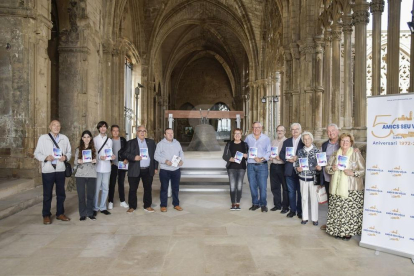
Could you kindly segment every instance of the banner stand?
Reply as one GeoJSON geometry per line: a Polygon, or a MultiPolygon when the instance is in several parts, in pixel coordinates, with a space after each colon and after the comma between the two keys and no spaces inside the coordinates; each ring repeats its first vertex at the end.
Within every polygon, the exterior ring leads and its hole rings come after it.
{"type": "Polygon", "coordinates": [[[414,168],[413,164],[414,156],[414,93],[396,94],[367,97],[367,147],[362,232],[359,246],[375,250],[376,255],[383,252],[408,258],[414,263],[414,168]]]}
{"type": "Polygon", "coordinates": [[[375,250],[375,255],[379,255],[379,252],[382,252],[391,254],[404,257],[410,258],[413,264],[414,264],[414,255],[398,251],[397,251],[382,247],[369,244],[362,242],[361,243],[360,241],[359,246],[369,249],[371,249],[375,250]]]}

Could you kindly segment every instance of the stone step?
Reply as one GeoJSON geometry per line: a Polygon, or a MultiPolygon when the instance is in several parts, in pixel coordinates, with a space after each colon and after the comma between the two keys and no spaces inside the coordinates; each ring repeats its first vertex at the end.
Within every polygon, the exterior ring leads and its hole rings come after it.
{"type": "Polygon", "coordinates": [[[34,188],[35,187],[35,183],[34,179],[1,179],[0,182],[0,200],[4,199],[5,198],[34,188]]]}
{"type": "Polygon", "coordinates": [[[7,217],[33,206],[43,201],[43,186],[39,186],[30,190],[22,191],[16,194],[3,198],[0,202],[0,220],[7,217]]]}

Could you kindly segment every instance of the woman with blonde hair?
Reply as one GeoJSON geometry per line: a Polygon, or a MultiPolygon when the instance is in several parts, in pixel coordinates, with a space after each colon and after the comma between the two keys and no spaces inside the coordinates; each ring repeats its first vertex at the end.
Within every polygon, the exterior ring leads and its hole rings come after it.
{"type": "Polygon", "coordinates": [[[365,165],[365,161],[360,152],[356,152],[352,147],[354,143],[354,139],[352,135],[344,132],[339,138],[339,143],[340,147],[329,159],[325,171],[332,176],[330,184],[330,196],[326,232],[330,235],[346,240],[350,240],[352,236],[361,234],[362,229],[364,185],[365,165]]]}

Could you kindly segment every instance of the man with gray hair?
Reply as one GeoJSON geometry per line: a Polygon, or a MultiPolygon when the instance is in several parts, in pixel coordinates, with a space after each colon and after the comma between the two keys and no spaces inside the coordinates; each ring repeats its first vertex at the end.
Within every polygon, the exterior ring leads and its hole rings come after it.
{"type": "Polygon", "coordinates": [[[297,153],[299,149],[303,148],[304,145],[301,138],[302,129],[300,123],[293,123],[290,128],[291,129],[292,137],[284,141],[282,149],[280,153],[280,157],[285,163],[285,175],[288,188],[289,195],[290,211],[287,215],[287,217],[292,218],[297,214],[298,218],[302,218],[301,196],[300,189],[300,185],[299,178],[297,174],[294,169],[293,165],[297,159],[297,153]],[[286,157],[286,148],[293,148],[293,156],[286,157]]]}
{"type": "Polygon", "coordinates": [[[260,122],[253,122],[253,133],[247,136],[245,140],[249,147],[249,151],[247,169],[248,177],[252,199],[252,207],[248,209],[254,211],[261,207],[262,212],[268,212],[267,203],[267,187],[268,169],[267,162],[270,156],[271,146],[269,137],[262,133],[262,126],[260,122]],[[260,199],[259,197],[258,189],[260,192],[260,199]]]}

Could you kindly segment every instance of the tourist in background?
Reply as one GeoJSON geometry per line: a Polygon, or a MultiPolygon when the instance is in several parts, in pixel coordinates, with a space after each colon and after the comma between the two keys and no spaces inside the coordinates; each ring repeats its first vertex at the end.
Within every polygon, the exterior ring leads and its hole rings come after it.
{"type": "Polygon", "coordinates": [[[107,158],[105,152],[106,149],[112,149],[112,141],[107,135],[108,124],[104,121],[100,121],[97,126],[99,133],[93,140],[94,140],[95,149],[97,150],[96,154],[98,158],[97,159],[97,167],[96,165],[97,177],[95,194],[94,205],[94,216],[96,216],[98,211],[106,215],[112,214],[107,210],[106,201],[108,196],[109,188],[109,181],[111,170],[111,161],[115,159],[115,155],[111,155],[110,160],[106,160],[107,158]],[[100,196],[99,198],[100,191],[102,191],[100,196]]]}
{"type": "Polygon", "coordinates": [[[365,161],[360,152],[353,149],[354,139],[352,135],[344,132],[339,138],[340,149],[332,154],[328,161],[325,171],[332,176],[330,184],[330,195],[326,231],[329,235],[346,240],[350,240],[352,236],[361,234],[363,213],[364,181],[365,169],[365,161]],[[348,160],[345,164],[345,169],[341,171],[338,167],[338,156],[346,156],[348,160]]]}
{"type": "Polygon", "coordinates": [[[71,156],[71,146],[67,137],[60,133],[61,125],[58,120],[52,120],[49,126],[50,132],[41,136],[38,141],[34,154],[36,159],[41,162],[43,189],[43,207],[42,211],[43,221],[45,225],[51,224],[51,212],[50,212],[53,195],[52,193],[54,184],[56,183],[56,199],[57,203],[56,220],[67,221],[71,220],[64,213],[64,202],[66,197],[65,190],[65,170],[66,168],[64,162],[70,160],[71,156]],[[54,148],[57,148],[55,143],[60,147],[62,156],[56,160],[54,156],[54,148]]]}
{"type": "Polygon", "coordinates": [[[302,214],[300,186],[299,178],[293,166],[293,165],[297,160],[297,153],[304,145],[301,138],[302,129],[300,123],[293,123],[290,128],[291,129],[292,137],[284,141],[282,149],[280,153],[280,157],[285,163],[285,175],[288,188],[289,195],[290,211],[287,215],[287,217],[292,218],[297,214],[298,218],[302,219],[302,214]],[[293,147],[293,151],[294,157],[286,158],[286,147],[293,147]]]}
{"type": "Polygon", "coordinates": [[[321,166],[319,166],[317,161],[316,154],[320,152],[318,148],[313,145],[313,135],[309,132],[304,132],[301,136],[302,142],[304,143],[304,147],[298,150],[297,158],[298,158],[294,164],[295,169],[298,173],[300,184],[301,199],[302,215],[302,220],[301,224],[306,224],[308,221],[309,213],[308,209],[309,203],[310,200],[311,210],[311,218],[314,226],[318,226],[318,204],[317,193],[321,186],[319,184],[319,175],[321,170],[321,166]],[[300,158],[307,158],[308,162],[308,168],[304,170],[301,166],[300,161],[299,163],[300,158]]]}
{"type": "Polygon", "coordinates": [[[96,217],[94,215],[94,201],[96,186],[96,180],[97,176],[96,167],[96,156],[97,156],[95,147],[91,132],[89,130],[85,130],[81,136],[79,147],[75,151],[75,157],[74,164],[77,168],[75,176],[76,180],[76,184],[78,196],[79,206],[80,221],[85,221],[87,217],[91,220],[96,220],[96,217]],[[88,149],[90,153],[89,159],[85,159],[83,154],[87,151],[88,149]]]}
{"type": "Polygon", "coordinates": [[[242,134],[242,130],[239,128],[235,128],[233,134],[234,140],[228,142],[225,147],[223,154],[223,159],[227,162],[226,166],[228,173],[230,185],[230,196],[232,204],[230,210],[241,210],[240,205],[240,201],[242,193],[242,187],[245,174],[246,170],[246,162],[248,155],[248,144],[241,140],[242,134]],[[242,158],[237,157],[235,158],[237,152],[241,153],[242,158]]]}
{"type": "Polygon", "coordinates": [[[174,133],[171,128],[167,128],[164,132],[164,139],[159,142],[156,149],[155,154],[155,160],[157,160],[160,165],[160,172],[159,176],[161,184],[160,197],[161,202],[160,207],[161,212],[167,212],[168,192],[168,187],[171,182],[172,198],[172,204],[175,210],[180,211],[184,210],[180,207],[179,196],[179,187],[181,175],[181,171],[180,168],[183,164],[184,160],[184,154],[182,148],[180,144],[174,137],[174,133]]]}
{"type": "Polygon", "coordinates": [[[269,137],[262,133],[262,126],[260,122],[254,122],[252,126],[253,128],[253,133],[247,136],[245,140],[249,147],[249,155],[247,169],[248,177],[252,199],[252,206],[248,209],[254,211],[260,208],[262,212],[268,212],[267,203],[267,187],[268,169],[267,162],[270,156],[271,146],[269,137]],[[253,151],[255,155],[251,155],[253,151]]]}
{"type": "Polygon", "coordinates": [[[284,125],[279,125],[276,129],[277,134],[277,138],[272,141],[272,147],[278,147],[278,154],[275,158],[270,157],[268,161],[271,161],[270,170],[270,180],[271,190],[273,195],[273,199],[274,207],[269,210],[274,211],[281,210],[282,215],[289,211],[289,199],[288,190],[284,174],[285,168],[285,163],[280,157],[280,152],[283,146],[283,142],[288,138],[285,137],[286,131],[284,125]],[[281,186],[283,189],[283,203],[281,196],[281,186]]]}
{"type": "Polygon", "coordinates": [[[126,172],[127,170],[122,169],[118,169],[118,161],[123,161],[125,165],[129,162],[127,159],[122,160],[120,157],[122,152],[125,148],[127,142],[125,138],[119,136],[119,125],[111,125],[112,143],[112,150],[115,157],[112,161],[110,179],[108,199],[108,208],[109,210],[113,209],[114,196],[115,192],[115,187],[118,177],[118,190],[120,201],[120,206],[126,208],[130,207],[125,201],[124,183],[125,179],[126,172]]]}

